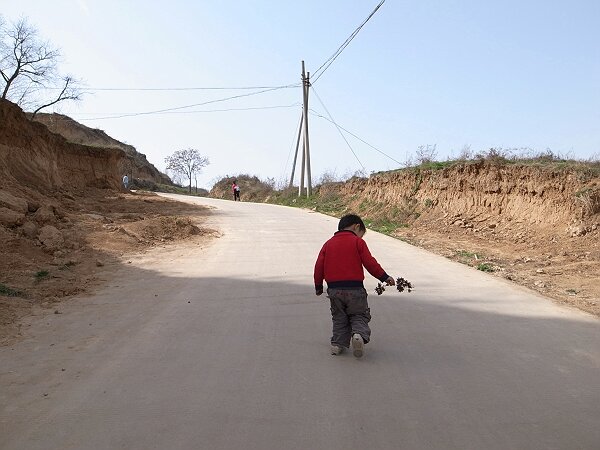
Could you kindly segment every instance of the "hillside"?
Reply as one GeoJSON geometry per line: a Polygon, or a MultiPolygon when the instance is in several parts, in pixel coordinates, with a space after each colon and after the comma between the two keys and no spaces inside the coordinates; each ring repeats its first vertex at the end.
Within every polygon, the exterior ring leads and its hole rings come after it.
{"type": "MultiPolygon", "coordinates": [[[[138,167],[133,176],[145,176],[152,180],[161,180],[162,175],[140,155],[136,155],[117,145],[100,146],[101,141],[110,142],[111,138],[98,132],[89,137],[95,145],[70,142],[64,137],[51,131],[42,123],[29,120],[20,108],[8,101],[0,101],[0,243],[0,343],[18,334],[21,317],[40,309],[56,308],[62,298],[88,291],[105,279],[132,255],[157,245],[164,245],[186,239],[203,239],[215,233],[200,226],[208,210],[164,199],[151,194],[125,192],[121,186],[121,177],[127,167],[138,167]]],[[[70,131],[87,132],[85,127],[69,126],[70,131]]]]}
{"type": "Polygon", "coordinates": [[[562,161],[518,162],[481,160],[453,164],[443,168],[415,168],[373,175],[367,179],[353,179],[337,187],[336,192],[322,193],[341,201],[347,209],[356,211],[368,218],[372,227],[463,263],[534,289],[557,300],[600,315],[600,288],[596,282],[600,277],[600,172],[598,165],[562,161]]]}
{"type": "Polygon", "coordinates": [[[235,180],[240,188],[240,196],[243,201],[251,201],[262,202],[268,199],[273,190],[272,186],[256,177],[244,174],[233,176],[226,176],[217,181],[207,195],[212,198],[227,199],[232,199],[232,185],[235,180]]]}
{"type": "Polygon", "coordinates": [[[148,162],[145,155],[138,152],[134,146],[120,142],[106,134],[103,130],[90,128],[64,115],[39,113],[35,117],[35,121],[42,123],[52,132],[60,135],[70,142],[95,147],[100,147],[108,149],[113,148],[123,150],[128,157],[127,163],[121,165],[121,172],[130,174],[135,179],[151,181],[160,184],[165,184],[170,185],[171,181],[168,176],[158,171],[152,164],[148,162]]]}

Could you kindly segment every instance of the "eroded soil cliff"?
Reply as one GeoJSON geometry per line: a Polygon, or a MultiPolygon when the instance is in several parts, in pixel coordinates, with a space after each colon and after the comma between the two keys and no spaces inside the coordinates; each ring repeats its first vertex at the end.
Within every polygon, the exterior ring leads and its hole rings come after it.
{"type": "Polygon", "coordinates": [[[60,314],[59,299],[89,291],[135,254],[153,246],[164,245],[184,239],[199,243],[215,235],[214,231],[204,228],[202,224],[208,212],[207,208],[197,207],[164,199],[151,194],[137,194],[122,190],[120,184],[123,167],[131,162],[134,157],[118,147],[91,146],[69,142],[62,136],[50,132],[43,124],[29,121],[19,108],[8,102],[0,101],[0,343],[19,334],[19,318],[36,310],[54,310],[60,314]]]}
{"type": "Polygon", "coordinates": [[[598,164],[584,164],[564,162],[508,162],[473,161],[454,164],[438,170],[416,168],[377,174],[365,179],[356,178],[320,192],[322,197],[339,197],[347,210],[353,210],[367,217],[373,227],[479,269],[508,279],[536,290],[561,302],[574,305],[584,310],[600,315],[600,183],[598,164]]]}

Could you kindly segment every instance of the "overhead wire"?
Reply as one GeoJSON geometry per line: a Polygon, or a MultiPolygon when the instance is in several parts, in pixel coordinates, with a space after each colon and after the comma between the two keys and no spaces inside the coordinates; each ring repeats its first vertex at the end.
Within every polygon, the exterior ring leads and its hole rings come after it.
{"type": "MultiPolygon", "coordinates": [[[[248,97],[287,88],[298,87],[299,83],[294,85],[288,85],[265,89],[254,92],[227,97],[219,99],[211,100],[199,103],[181,106],[150,111],[131,113],[94,118],[93,120],[98,120],[115,119],[127,117],[132,117],[136,116],[158,114],[173,111],[178,111],[184,109],[222,102],[240,98],[248,97]]],[[[86,120],[92,120],[91,118],[86,120]]]]}
{"type": "Polygon", "coordinates": [[[342,138],[364,171],[366,171],[365,167],[360,160],[352,147],[333,118],[331,114],[327,108],[324,104],[317,92],[314,88],[314,86],[311,86],[312,89],[319,102],[326,112],[329,117],[330,117],[331,121],[336,127],[342,138]]]}
{"type": "Polygon", "coordinates": [[[313,73],[314,80],[312,81],[313,85],[325,72],[337,58],[356,36],[360,31],[365,24],[370,20],[383,4],[384,4],[385,0],[381,0],[379,4],[375,8],[369,15],[351,34],[330,57],[313,73]]]}
{"type": "MultiPolygon", "coordinates": [[[[155,88],[120,88],[110,87],[106,88],[84,87],[81,90],[92,91],[163,91],[184,91],[207,90],[244,90],[267,89],[273,89],[294,87],[298,87],[301,83],[296,83],[291,85],[269,86],[254,86],[232,87],[177,87],[155,88]]],[[[61,89],[57,87],[55,88],[48,88],[51,89],[61,89]]]]}
{"type": "MultiPolygon", "coordinates": [[[[207,90],[249,90],[260,89],[259,91],[222,98],[194,104],[156,110],[121,114],[80,120],[105,120],[156,114],[197,113],[218,112],[240,110],[267,109],[291,107],[296,105],[248,108],[233,108],[218,110],[184,111],[179,111],[184,109],[216,103],[260,94],[276,90],[299,87],[301,83],[288,84],[290,85],[275,86],[211,87],[154,88],[84,88],[84,90],[91,91],[180,91],[207,90]]],[[[400,163],[396,160],[337,124],[316,91],[313,86],[356,36],[364,26],[375,14],[386,1],[381,0],[375,8],[328,59],[313,73],[313,79],[310,85],[318,100],[329,116],[329,119],[316,113],[316,115],[330,121],[336,128],[363,170],[367,170],[342,132],[342,129],[362,142],[394,161],[400,163]]],[[[286,162],[286,168],[289,160],[291,149],[286,162]]]]}
{"type": "Polygon", "coordinates": [[[334,122],[330,119],[320,114],[316,111],[310,108],[309,107],[309,112],[313,115],[324,119],[331,123],[355,138],[388,158],[393,161],[400,165],[404,164],[382,151],[368,142],[364,140],[355,134],[338,124],[334,122]]]}
{"type": "MultiPolygon", "coordinates": [[[[287,105],[276,105],[257,107],[234,108],[218,109],[204,110],[182,111],[168,111],[160,113],[156,113],[157,115],[164,114],[184,114],[205,113],[222,112],[239,111],[260,110],[275,109],[279,109],[297,107],[301,105],[299,102],[295,102],[295,103],[287,105]]],[[[91,114],[98,114],[96,113],[75,113],[74,116],[80,115],[91,114]]],[[[82,118],[78,120],[98,120],[98,118],[92,118],[82,118]]],[[[123,115],[128,113],[117,113],[123,115]]]]}

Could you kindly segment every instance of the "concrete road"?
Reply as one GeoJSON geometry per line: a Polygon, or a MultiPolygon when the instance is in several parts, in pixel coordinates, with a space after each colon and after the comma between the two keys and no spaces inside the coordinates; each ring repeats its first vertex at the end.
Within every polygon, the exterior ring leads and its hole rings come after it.
{"type": "Polygon", "coordinates": [[[313,294],[312,269],[319,247],[334,232],[338,220],[308,211],[267,205],[200,199],[185,199],[216,207],[208,225],[220,228],[224,235],[208,245],[189,245],[153,251],[120,266],[118,275],[95,295],[68,301],[60,307],[62,313],[34,317],[23,341],[0,349],[0,449],[45,449],[418,449],[497,450],[516,449],[600,449],[600,320],[558,305],[525,289],[370,231],[364,238],[387,272],[410,279],[417,288],[411,294],[389,290],[379,297],[373,293],[376,279],[366,279],[372,313],[373,336],[363,360],[350,355],[329,356],[330,317],[327,299],[313,294]]]}

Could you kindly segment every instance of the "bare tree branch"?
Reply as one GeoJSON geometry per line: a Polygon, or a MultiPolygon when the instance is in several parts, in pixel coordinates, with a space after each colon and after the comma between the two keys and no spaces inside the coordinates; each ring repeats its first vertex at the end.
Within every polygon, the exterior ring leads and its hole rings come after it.
{"type": "Polygon", "coordinates": [[[64,86],[59,95],[52,101],[48,103],[42,105],[35,109],[31,116],[31,120],[33,120],[35,116],[40,110],[53,105],[62,101],[69,100],[81,100],[81,92],[76,85],[76,81],[70,76],[66,76],[63,80],[64,82],[64,86]]]}
{"type": "Polygon", "coordinates": [[[189,181],[189,192],[191,195],[192,189],[192,179],[196,174],[201,172],[202,168],[206,167],[209,163],[209,159],[207,157],[201,156],[197,149],[190,148],[189,149],[179,150],[173,153],[173,155],[166,157],[165,160],[167,164],[166,169],[175,172],[173,173],[184,175],[189,181]]]}
{"type": "Polygon", "coordinates": [[[31,106],[34,110],[32,117],[42,109],[66,100],[79,100],[82,94],[77,81],[71,76],[62,77],[58,75],[57,67],[60,57],[60,52],[39,38],[37,29],[28,23],[27,19],[23,18],[11,24],[6,24],[0,16],[0,74],[5,85],[0,85],[0,98],[15,101],[22,107],[26,105],[31,106]],[[59,96],[51,96],[51,91],[57,85],[61,86],[59,96]]]}

